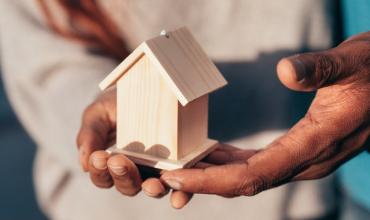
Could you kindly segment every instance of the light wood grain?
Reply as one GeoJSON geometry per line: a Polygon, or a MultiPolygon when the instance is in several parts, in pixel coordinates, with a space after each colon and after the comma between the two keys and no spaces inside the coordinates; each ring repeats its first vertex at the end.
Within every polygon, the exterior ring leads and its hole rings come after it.
{"type": "Polygon", "coordinates": [[[189,168],[195,165],[199,161],[209,154],[211,152],[217,148],[217,141],[211,139],[207,139],[204,143],[195,150],[183,158],[179,160],[175,160],[167,159],[162,158],[151,155],[140,153],[129,151],[122,149],[120,149],[115,146],[113,146],[107,149],[107,152],[111,154],[124,154],[135,163],[138,164],[164,170],[172,170],[182,168],[189,168]]]}
{"type": "Polygon", "coordinates": [[[181,158],[189,154],[194,151],[205,143],[208,137],[208,95],[204,95],[185,106],[179,106],[178,127],[178,157],[181,158]]]}
{"type": "Polygon", "coordinates": [[[115,84],[119,78],[125,74],[132,66],[136,64],[136,63],[144,54],[143,45],[141,45],[136,49],[118,65],[104,80],[100,82],[99,87],[102,91],[109,87],[115,84]]]}
{"type": "Polygon", "coordinates": [[[221,74],[196,41],[187,28],[181,28],[162,36],[157,37],[143,43],[106,77],[99,85],[102,90],[117,83],[117,146],[114,151],[128,155],[137,163],[164,169],[172,169],[190,166],[214,149],[216,141],[207,138],[208,128],[208,93],[226,85],[226,81],[221,74]]]}
{"type": "Polygon", "coordinates": [[[177,99],[164,81],[161,76],[153,66],[145,55],[118,81],[117,88],[117,141],[118,147],[137,152],[142,152],[164,158],[178,159],[178,154],[177,150],[178,144],[178,127],[177,123],[178,119],[178,103],[177,99]]]}
{"type": "Polygon", "coordinates": [[[181,104],[184,106],[190,102],[202,96],[225,86],[227,82],[214,64],[209,58],[187,28],[183,27],[171,32],[168,32],[167,36],[159,36],[144,42],[104,79],[100,84],[100,88],[104,90],[115,83],[123,75],[145,54],[150,59],[181,104]]]}
{"type": "Polygon", "coordinates": [[[149,49],[147,55],[153,59],[153,63],[160,69],[162,74],[166,74],[170,86],[173,90],[181,104],[184,105],[204,95],[222,87],[227,84],[222,75],[200,46],[187,28],[184,27],[168,33],[168,37],[164,36],[160,36],[147,41],[145,41],[149,49]]]}

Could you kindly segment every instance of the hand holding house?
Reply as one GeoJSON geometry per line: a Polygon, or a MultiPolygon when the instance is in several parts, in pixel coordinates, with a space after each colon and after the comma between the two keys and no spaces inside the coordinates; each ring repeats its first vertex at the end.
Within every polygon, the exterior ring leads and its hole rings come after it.
{"type": "Polygon", "coordinates": [[[109,150],[114,153],[123,153],[136,163],[168,170],[192,166],[216,147],[217,141],[208,139],[208,94],[226,85],[226,81],[213,63],[205,53],[187,28],[184,27],[146,41],[137,48],[100,83],[100,88],[103,90],[116,84],[117,90],[117,144],[109,150]]]}

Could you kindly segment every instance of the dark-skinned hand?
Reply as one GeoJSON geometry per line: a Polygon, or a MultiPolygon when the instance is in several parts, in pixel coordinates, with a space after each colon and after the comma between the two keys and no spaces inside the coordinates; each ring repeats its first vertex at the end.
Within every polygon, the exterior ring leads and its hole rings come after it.
{"type": "Polygon", "coordinates": [[[251,150],[243,150],[224,144],[220,144],[217,150],[213,152],[193,169],[182,169],[173,171],[163,172],[161,178],[157,178],[160,171],[140,168],[123,155],[109,155],[104,150],[114,142],[116,121],[116,90],[112,89],[104,93],[92,104],[85,110],[78,138],[78,146],[80,146],[80,159],[83,169],[89,172],[93,183],[99,187],[104,188],[115,186],[117,190],[126,195],[133,196],[142,189],[147,195],[158,198],[169,192],[168,186],[172,188],[171,203],[174,208],[181,208],[189,201],[193,193],[201,193],[214,194],[229,197],[244,195],[254,195],[262,191],[291,181],[321,178],[335,170],[338,166],[370,146],[365,143],[369,136],[370,130],[369,126],[370,110],[370,32],[350,38],[332,50],[315,53],[308,53],[282,59],[277,66],[278,75],[283,84],[289,88],[298,91],[313,91],[317,90],[317,94],[306,115],[285,135],[276,140],[264,149],[259,151],[251,150]]]}
{"type": "MultiPolygon", "coordinates": [[[[165,172],[160,179],[173,189],[191,193],[213,194],[230,197],[245,195],[251,196],[263,191],[291,181],[316,179],[321,178],[331,173],[340,165],[369,147],[370,119],[370,31],[353,37],[336,47],[326,51],[302,54],[282,59],[277,66],[278,77],[285,86],[296,91],[318,91],[306,115],[283,136],[274,141],[261,151],[229,150],[215,152],[206,158],[206,162],[217,165],[205,168],[183,169],[165,172]]],[[[225,149],[230,147],[221,146],[220,149],[225,149]]]]}
{"type": "MultiPolygon", "coordinates": [[[[159,171],[145,167],[141,167],[137,166],[125,156],[121,154],[111,155],[105,151],[109,147],[115,142],[116,120],[116,88],[111,88],[103,93],[90,105],[86,109],[83,114],[81,126],[78,136],[77,141],[79,148],[80,162],[82,167],[85,172],[89,172],[91,180],[97,187],[104,188],[109,188],[113,186],[121,193],[128,196],[135,196],[142,188],[147,195],[158,198],[166,194],[168,191],[158,178],[153,178],[159,176],[159,171]]],[[[173,200],[187,201],[191,198],[185,193],[172,193],[173,200]]]]}

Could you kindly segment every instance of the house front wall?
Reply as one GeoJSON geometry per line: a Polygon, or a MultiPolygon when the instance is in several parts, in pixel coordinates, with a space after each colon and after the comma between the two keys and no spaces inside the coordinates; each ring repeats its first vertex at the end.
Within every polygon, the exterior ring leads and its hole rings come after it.
{"type": "Polygon", "coordinates": [[[123,149],[152,155],[164,158],[177,159],[178,155],[177,149],[178,145],[178,139],[177,135],[178,129],[178,100],[166,84],[149,59],[144,55],[118,80],[117,85],[117,147],[123,149]]]}

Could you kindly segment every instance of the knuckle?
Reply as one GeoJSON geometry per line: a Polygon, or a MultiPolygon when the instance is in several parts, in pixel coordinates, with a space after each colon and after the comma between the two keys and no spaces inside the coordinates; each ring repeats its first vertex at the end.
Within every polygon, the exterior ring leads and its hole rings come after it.
{"type": "Polygon", "coordinates": [[[291,153],[290,149],[287,148],[301,148],[304,144],[301,140],[294,135],[287,135],[289,136],[285,136],[284,140],[282,139],[277,140],[276,142],[276,146],[281,146],[280,152],[281,150],[281,152],[287,154],[285,155],[290,155],[291,153]]]}
{"type": "Polygon", "coordinates": [[[353,71],[358,71],[362,69],[368,70],[368,69],[370,65],[370,56],[368,52],[370,49],[370,41],[368,40],[361,40],[359,41],[353,41],[352,40],[351,45],[346,45],[348,46],[346,49],[347,55],[347,59],[349,63],[353,67],[353,71]],[[358,48],[357,50],[355,49],[355,50],[352,48],[358,48]]]}
{"type": "Polygon", "coordinates": [[[327,135],[327,130],[331,128],[332,127],[336,127],[336,120],[331,120],[329,125],[327,120],[324,121],[316,116],[318,114],[315,114],[310,111],[308,111],[304,117],[303,120],[303,126],[302,128],[310,126],[315,132],[315,138],[314,145],[311,145],[310,149],[312,150],[312,155],[316,157],[326,156],[328,157],[332,155],[338,151],[339,143],[339,138],[334,135],[335,134],[327,135]]]}
{"type": "Polygon", "coordinates": [[[209,190],[205,182],[201,181],[198,185],[197,187],[197,191],[202,194],[206,194],[209,193],[209,190]]]}
{"type": "Polygon", "coordinates": [[[267,179],[261,176],[254,176],[254,177],[243,180],[239,186],[237,188],[235,193],[236,195],[253,196],[263,191],[268,188],[267,179]]]}
{"type": "Polygon", "coordinates": [[[342,71],[343,64],[343,60],[340,56],[336,55],[329,55],[325,53],[326,54],[318,54],[316,60],[315,68],[314,81],[318,82],[317,83],[317,86],[320,87],[326,84],[329,84],[334,82],[342,71]]]}
{"type": "Polygon", "coordinates": [[[317,116],[310,111],[308,111],[305,115],[303,119],[303,125],[307,125],[318,128],[319,130],[322,126],[322,123],[321,122],[317,117],[317,116]]]}
{"type": "Polygon", "coordinates": [[[367,74],[369,77],[370,56],[368,52],[370,49],[370,41],[367,36],[365,38],[360,35],[356,35],[348,39],[339,45],[335,50],[339,52],[342,57],[343,64],[341,73],[343,77],[352,76],[356,77],[356,75],[363,73],[367,74]]]}

